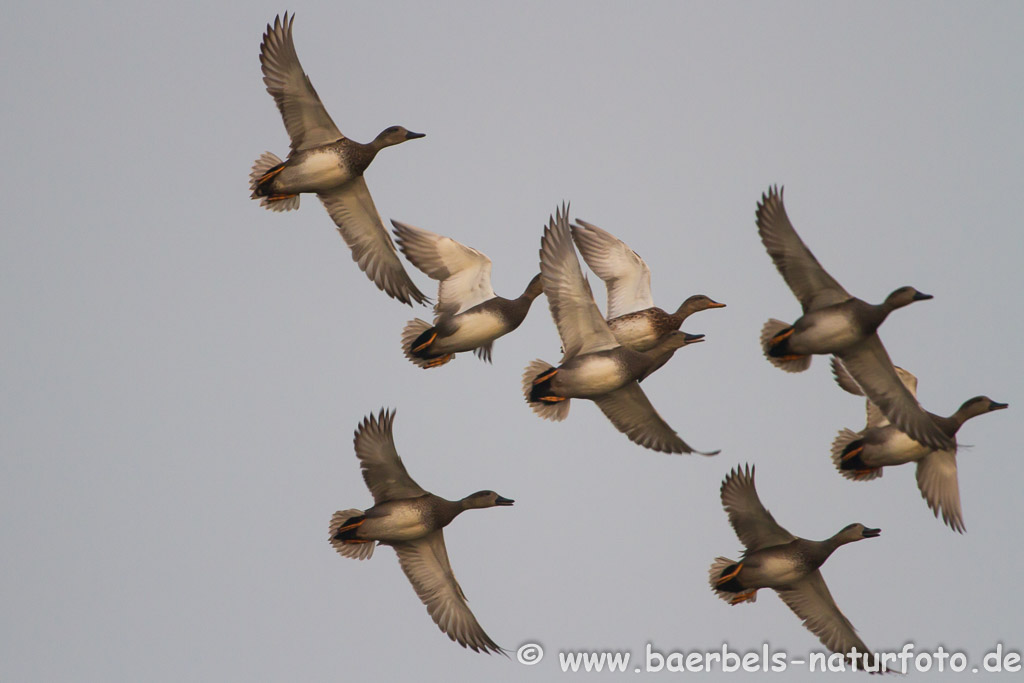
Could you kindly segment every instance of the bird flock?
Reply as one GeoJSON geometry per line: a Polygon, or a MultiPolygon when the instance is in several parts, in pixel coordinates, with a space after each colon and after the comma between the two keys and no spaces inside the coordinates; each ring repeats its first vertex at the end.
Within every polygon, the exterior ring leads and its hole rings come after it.
{"type": "MultiPolygon", "coordinates": [[[[345,138],[330,118],[298,59],[292,36],[294,17],[285,13],[266,28],[260,50],[263,79],[283,118],[292,145],[286,161],[267,151],[255,161],[250,174],[251,197],[272,211],[298,210],[301,193],[314,193],[320,199],[363,273],[387,295],[409,305],[430,303],[405,270],[397,252],[438,284],[433,322],[411,319],[400,334],[404,357],[422,369],[437,369],[465,351],[491,363],[494,341],[520,327],[537,296],[544,294],[563,346],[558,365],[539,359],[528,363],[521,378],[525,401],[540,418],[562,422],[568,417],[572,398],[592,400],[617,430],[639,446],[668,453],[718,454],[691,448],[653,406],[640,384],[684,347],[703,341],[703,336],[679,330],[690,314],[727,306],[703,294],[691,295],[672,314],[653,305],[649,268],[637,253],[609,232],[582,220],[570,221],[568,204],[557,208],[542,231],[538,272],[515,299],[500,297],[491,289],[491,260],[480,251],[428,230],[392,220],[395,240],[387,233],[362,174],[382,149],[425,135],[390,125],[367,145],[345,138]],[[577,253],[607,287],[607,315],[599,311],[577,253]]],[[[949,418],[928,413],[916,400],[917,377],[892,363],[876,331],[892,311],[932,297],[909,286],[898,287],[881,304],[870,304],[849,294],[819,263],[788,220],[780,187],[763,193],[756,210],[757,232],[777,269],[802,306],[802,315],[791,324],[770,318],[760,333],[765,359],[786,372],[807,371],[814,355],[829,355],[836,383],[848,393],[866,397],[866,424],[862,430],[840,429],[830,453],[840,475],[859,482],[881,477],[884,468],[915,462],[921,496],[950,529],[964,533],[957,477],[956,433],[968,418],[1008,407],[983,395],[969,399],[949,418]]],[[[374,505],[365,510],[350,508],[333,514],[329,528],[329,543],[344,557],[369,560],[377,544],[391,546],[415,591],[442,632],[473,651],[504,653],[477,622],[451,569],[442,529],[464,510],[512,505],[514,501],[488,489],[452,502],[424,490],[410,477],[396,448],[393,431],[395,411],[383,410],[362,420],[355,431],[355,451],[374,505]]],[[[759,588],[771,588],[829,650],[852,657],[869,652],[830,594],[819,568],[840,545],[878,536],[882,530],[852,523],[827,540],[813,541],[794,536],[777,523],[758,498],[751,465],[730,470],[721,485],[721,502],[744,549],[739,561],[717,557],[708,571],[712,591],[731,605],[755,601],[759,588]]]]}

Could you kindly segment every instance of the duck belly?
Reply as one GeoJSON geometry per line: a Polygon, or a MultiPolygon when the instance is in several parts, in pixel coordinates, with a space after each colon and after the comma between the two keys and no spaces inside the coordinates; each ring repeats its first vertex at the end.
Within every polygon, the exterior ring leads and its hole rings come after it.
{"type": "Polygon", "coordinates": [[[370,516],[369,512],[366,520],[359,529],[358,536],[362,538],[386,542],[394,542],[415,540],[424,536],[432,530],[427,524],[421,510],[413,506],[394,505],[389,508],[385,514],[378,516],[370,516]]]}
{"type": "Polygon", "coordinates": [[[794,333],[788,340],[788,349],[794,353],[803,354],[827,354],[843,350],[863,340],[865,335],[853,322],[848,314],[840,311],[824,309],[807,314],[794,323],[794,333]]]}
{"type": "Polygon", "coordinates": [[[743,585],[752,588],[772,588],[789,585],[803,578],[806,573],[801,563],[794,556],[770,554],[745,563],[739,578],[743,585]]]}
{"type": "Polygon", "coordinates": [[[894,427],[890,426],[878,430],[877,439],[866,439],[861,459],[866,465],[873,467],[895,466],[920,460],[933,450],[921,444],[894,427]]]}
{"type": "Polygon", "coordinates": [[[638,351],[647,351],[655,345],[659,338],[657,331],[649,318],[638,316],[625,316],[609,321],[609,327],[619,343],[638,351]]]}
{"type": "Polygon", "coordinates": [[[622,387],[631,379],[624,373],[621,365],[612,358],[600,356],[587,356],[573,361],[562,367],[552,380],[552,389],[562,396],[568,397],[587,398],[601,396],[622,387]]]}
{"type": "Polygon", "coordinates": [[[463,313],[451,319],[454,329],[446,334],[432,345],[432,350],[441,353],[453,353],[473,350],[505,334],[508,330],[502,318],[490,312],[480,311],[463,313]]]}
{"type": "Polygon", "coordinates": [[[274,179],[274,191],[283,193],[319,192],[329,190],[351,180],[354,176],[344,169],[336,152],[328,149],[317,149],[297,154],[290,158],[283,169],[274,179]]]}

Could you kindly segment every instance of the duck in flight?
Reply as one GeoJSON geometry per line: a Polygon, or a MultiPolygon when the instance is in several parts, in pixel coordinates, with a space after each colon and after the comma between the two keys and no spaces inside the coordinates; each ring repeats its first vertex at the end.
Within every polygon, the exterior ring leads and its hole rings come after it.
{"type": "Polygon", "coordinates": [[[393,436],[394,412],[382,410],[378,416],[368,416],[357,427],[354,441],[364,480],[374,499],[374,505],[366,510],[348,509],[334,513],[329,528],[329,541],[341,556],[362,560],[370,558],[377,544],[391,546],[395,550],[402,568],[435,623],[452,640],[477,652],[504,652],[484,631],[467,605],[466,597],[454,575],[448,558],[442,529],[465,510],[512,505],[514,501],[489,490],[479,491],[460,500],[450,501],[425,491],[410,477],[396,449],[393,436]]]}
{"type": "Polygon", "coordinates": [[[710,587],[719,597],[733,605],[756,601],[757,591],[764,587],[774,589],[783,601],[821,641],[832,652],[848,654],[854,647],[859,655],[869,652],[850,622],[839,609],[830,593],[819,569],[837,548],[845,544],[879,536],[882,531],[856,522],[845,527],[832,537],[823,541],[812,541],[794,536],[778,524],[760,501],[754,483],[754,468],[748,465],[744,468],[736,467],[725,477],[720,490],[721,500],[732,527],[745,548],[740,562],[719,556],[709,568],[710,587]]]}
{"type": "Polygon", "coordinates": [[[908,286],[897,288],[881,304],[873,305],[852,296],[823,268],[798,235],[789,220],[783,202],[782,191],[773,187],[762,197],[757,209],[756,218],[759,235],[778,270],[803,307],[803,315],[792,325],[772,318],[762,328],[761,341],[765,356],[774,365],[788,372],[800,372],[809,368],[812,354],[833,354],[838,356],[866,395],[891,422],[916,441],[935,449],[954,448],[952,440],[933,421],[901,381],[877,333],[877,329],[892,311],[915,302],[933,298],[908,286]]]}
{"type": "Polygon", "coordinates": [[[362,174],[381,149],[425,136],[395,125],[386,128],[369,144],[358,143],[344,136],[335,125],[301,66],[293,43],[292,30],[294,18],[286,13],[282,21],[279,15],[272,26],[268,25],[261,44],[260,59],[266,87],[278,106],[291,142],[290,152],[285,162],[269,151],[257,158],[250,175],[251,197],[273,212],[299,209],[300,193],[315,193],[321,200],[360,268],[382,291],[404,303],[425,303],[429,300],[412,282],[399,259],[397,251],[381,220],[362,174]]]}
{"type": "Polygon", "coordinates": [[[402,346],[405,357],[421,368],[434,368],[449,362],[456,353],[470,351],[486,362],[490,362],[493,342],[519,327],[528,313],[535,298],[542,293],[540,275],[535,275],[519,298],[509,299],[496,295],[491,285],[492,262],[485,254],[445,236],[392,220],[398,245],[409,261],[430,277],[440,282],[433,325],[417,318],[408,322],[402,334],[402,346]]]}
{"type": "MultiPolygon", "coordinates": [[[[866,401],[866,426],[859,433],[845,428],[839,431],[832,445],[832,460],[839,472],[849,480],[868,481],[882,476],[883,468],[916,462],[916,478],[920,493],[937,518],[941,512],[943,522],[953,530],[961,533],[965,532],[958,483],[956,435],[966,421],[979,415],[1007,408],[1009,404],[996,402],[985,396],[976,396],[964,402],[956,412],[946,418],[928,412],[929,416],[954,443],[953,450],[936,450],[911,439],[891,423],[870,400],[866,401]]],[[[855,395],[863,395],[863,391],[837,358],[832,358],[832,366],[834,377],[841,388],[855,395]]],[[[896,367],[897,374],[910,392],[916,396],[917,377],[902,368],[896,367]]]]}
{"type": "Polygon", "coordinates": [[[620,345],[597,307],[588,283],[584,277],[572,240],[567,207],[562,207],[550,221],[543,234],[540,253],[541,282],[565,352],[558,368],[542,360],[535,360],[526,367],[523,376],[523,389],[526,400],[536,414],[545,419],[560,421],[568,416],[571,397],[593,400],[615,427],[632,441],[647,448],[668,453],[699,453],[703,455],[715,455],[719,451],[705,452],[692,449],[656,411],[637,381],[678,348],[701,341],[703,336],[674,331],[645,353],[620,345]]]}

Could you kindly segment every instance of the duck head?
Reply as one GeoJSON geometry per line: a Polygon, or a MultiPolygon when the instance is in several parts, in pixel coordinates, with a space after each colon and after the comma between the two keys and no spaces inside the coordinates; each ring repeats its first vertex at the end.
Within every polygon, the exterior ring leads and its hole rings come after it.
{"type": "Polygon", "coordinates": [[[721,308],[726,306],[726,304],[717,302],[705,295],[701,294],[697,294],[689,297],[680,305],[675,315],[684,319],[690,315],[697,312],[713,308],[721,308]]]}
{"type": "Polygon", "coordinates": [[[976,396],[964,402],[956,413],[965,420],[975,416],[990,412],[1007,408],[1009,404],[996,402],[986,396],[976,396]]]}
{"type": "Polygon", "coordinates": [[[425,134],[412,132],[401,126],[390,126],[380,133],[372,143],[375,149],[379,150],[386,147],[402,143],[408,140],[424,137],[425,134]]]}
{"type": "Polygon", "coordinates": [[[883,305],[890,310],[903,307],[917,301],[932,299],[932,295],[923,293],[910,286],[905,286],[897,289],[888,295],[883,305]]]}
{"type": "Polygon", "coordinates": [[[860,523],[853,523],[845,527],[833,537],[838,545],[858,541],[867,538],[873,538],[879,536],[881,532],[881,528],[870,528],[860,523]]]}
{"type": "Polygon", "coordinates": [[[485,508],[497,506],[513,506],[514,500],[503,497],[491,490],[483,490],[472,494],[462,499],[462,504],[465,509],[485,508]]]}

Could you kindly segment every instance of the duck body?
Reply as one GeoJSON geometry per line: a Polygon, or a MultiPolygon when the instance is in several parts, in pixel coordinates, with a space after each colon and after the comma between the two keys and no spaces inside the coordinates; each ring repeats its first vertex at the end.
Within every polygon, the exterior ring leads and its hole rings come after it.
{"type": "Polygon", "coordinates": [[[473,351],[485,361],[490,361],[491,347],[494,341],[518,328],[525,319],[535,298],[541,293],[539,276],[535,276],[522,295],[514,300],[496,296],[456,314],[442,314],[437,317],[433,326],[419,319],[410,321],[404,331],[402,340],[404,353],[412,361],[422,367],[436,367],[450,361],[455,353],[473,351]]]}
{"type": "Polygon", "coordinates": [[[436,530],[446,527],[463,509],[458,502],[453,502],[432,494],[428,494],[420,497],[387,501],[373,506],[363,513],[364,521],[352,530],[351,535],[345,536],[340,540],[349,540],[376,541],[386,545],[419,539],[436,530]]]}
{"type": "Polygon", "coordinates": [[[895,466],[918,461],[935,450],[912,439],[892,424],[865,430],[855,439],[844,444],[837,465],[842,472],[851,471],[856,475],[852,478],[863,478],[872,471],[889,466],[895,466]]]}
{"type": "Polygon", "coordinates": [[[793,355],[805,355],[839,353],[859,343],[875,332],[888,313],[880,306],[874,306],[854,297],[846,301],[808,312],[795,321],[788,329],[778,333],[766,351],[769,356],[777,358],[793,355]]]}
{"type": "MultiPolygon", "coordinates": [[[[741,567],[734,577],[718,586],[721,590],[736,593],[741,593],[751,589],[788,587],[803,578],[823,564],[825,557],[816,562],[811,561],[807,546],[811,542],[800,539],[788,543],[761,549],[744,554],[741,567]]],[[[736,565],[731,565],[725,572],[734,569],[736,565]]]]}
{"type": "Polygon", "coordinates": [[[541,379],[545,373],[540,373],[535,379],[542,380],[533,386],[530,401],[576,398],[593,398],[601,396],[621,388],[638,377],[641,371],[649,365],[641,354],[620,348],[596,352],[575,357],[559,366],[548,378],[541,379]]]}
{"type": "Polygon", "coordinates": [[[667,333],[674,330],[678,330],[682,322],[660,308],[653,307],[623,315],[609,320],[608,324],[619,343],[638,351],[648,351],[667,333]]]}
{"type": "Polygon", "coordinates": [[[335,142],[308,149],[295,151],[282,163],[267,170],[261,182],[257,183],[253,189],[253,197],[267,197],[325,192],[339,187],[361,175],[377,154],[371,145],[364,145],[342,137],[335,142]]]}

